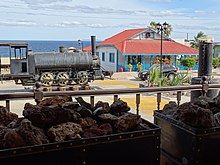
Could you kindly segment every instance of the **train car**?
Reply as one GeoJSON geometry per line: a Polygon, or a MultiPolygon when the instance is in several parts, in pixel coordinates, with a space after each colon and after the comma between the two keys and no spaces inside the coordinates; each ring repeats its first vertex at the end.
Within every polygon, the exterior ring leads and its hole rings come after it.
{"type": "Polygon", "coordinates": [[[17,83],[22,83],[22,85],[26,85],[36,83],[34,82],[40,81],[43,86],[49,86],[56,85],[63,86],[74,83],[78,84],[83,85],[87,84],[93,80],[104,79],[106,73],[110,75],[112,74],[102,70],[100,65],[100,61],[98,56],[96,56],[96,43],[95,36],[91,36],[92,52],[82,52],[81,50],[69,51],[63,48],[65,47],[60,47],[59,52],[28,52],[27,47],[19,45],[21,46],[11,47],[15,49],[13,57],[10,52],[10,75],[5,77],[10,77],[17,83]],[[26,48],[26,51],[21,50],[26,48]],[[27,52],[23,55],[22,52],[27,52]],[[17,54],[17,49],[19,50],[17,54]]]}

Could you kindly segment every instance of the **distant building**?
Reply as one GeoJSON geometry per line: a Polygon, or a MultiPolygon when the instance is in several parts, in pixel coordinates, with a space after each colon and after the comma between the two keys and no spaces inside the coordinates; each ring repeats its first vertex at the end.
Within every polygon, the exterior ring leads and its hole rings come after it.
{"type": "MultiPolygon", "coordinates": [[[[127,65],[132,63],[132,71],[137,71],[137,66],[136,68],[138,62],[142,63],[142,69],[147,69],[153,64],[160,63],[161,45],[161,39],[160,41],[161,36],[153,30],[149,28],[143,28],[139,29],[132,29],[123,31],[97,44],[96,54],[100,57],[101,65],[104,69],[109,70],[116,72],[122,70],[127,71],[128,69],[127,65]]],[[[163,37],[163,42],[162,59],[163,63],[172,64],[176,66],[181,67],[177,61],[187,56],[198,56],[198,50],[179,43],[165,37],[163,37]]],[[[87,47],[83,50],[91,50],[91,47],[87,47]]]]}
{"type": "Polygon", "coordinates": [[[213,54],[214,52],[214,57],[220,57],[220,42],[218,43],[214,43],[214,47],[213,48],[214,50],[213,54]]]}

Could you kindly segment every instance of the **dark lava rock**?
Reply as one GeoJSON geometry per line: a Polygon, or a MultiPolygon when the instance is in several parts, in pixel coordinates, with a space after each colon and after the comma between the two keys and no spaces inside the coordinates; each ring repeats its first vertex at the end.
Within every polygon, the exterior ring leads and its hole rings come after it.
{"type": "Polygon", "coordinates": [[[66,103],[62,104],[62,108],[64,108],[72,110],[76,110],[80,105],[76,102],[64,102],[66,103]]]}
{"type": "Polygon", "coordinates": [[[109,112],[102,107],[100,107],[96,109],[93,113],[94,116],[96,117],[102,114],[108,113],[109,112]]]}
{"type": "Polygon", "coordinates": [[[15,119],[19,118],[18,117],[18,115],[14,113],[8,111],[4,106],[0,106],[0,125],[2,125],[6,126],[15,119]]]}
{"type": "Polygon", "coordinates": [[[4,136],[3,143],[3,148],[13,148],[22,147],[26,146],[26,143],[22,136],[14,129],[11,129],[7,130],[7,131],[4,136]]]}
{"type": "Polygon", "coordinates": [[[58,105],[63,106],[61,105],[67,102],[71,102],[72,101],[72,97],[70,96],[55,96],[53,97],[47,98],[39,102],[41,103],[37,104],[40,106],[47,106],[54,105],[58,105]]]}
{"type": "Polygon", "coordinates": [[[83,132],[82,137],[85,138],[89,138],[93,137],[102,136],[104,135],[104,131],[100,129],[97,127],[96,128],[94,127],[87,129],[83,132]]]}
{"type": "Polygon", "coordinates": [[[4,136],[7,131],[7,127],[6,126],[0,125],[0,149],[3,149],[3,142],[4,136]]]}
{"type": "Polygon", "coordinates": [[[105,135],[112,134],[113,132],[112,126],[108,123],[103,123],[105,124],[102,124],[98,127],[104,131],[105,135]]]}
{"type": "Polygon", "coordinates": [[[111,114],[115,114],[119,113],[120,114],[122,112],[127,112],[131,109],[130,108],[127,104],[127,103],[122,100],[119,99],[115,101],[110,105],[110,112],[111,114]]]}
{"type": "Polygon", "coordinates": [[[97,125],[95,125],[89,128],[84,130],[84,132],[82,136],[85,138],[89,138],[94,137],[106,135],[112,133],[112,128],[110,124],[108,123],[104,124],[103,124],[99,126],[97,125]]]}
{"type": "Polygon", "coordinates": [[[217,96],[213,99],[216,103],[216,105],[219,109],[220,107],[220,91],[218,95],[219,96],[217,96]]]}
{"type": "Polygon", "coordinates": [[[214,118],[212,112],[208,109],[203,108],[198,106],[199,105],[194,105],[193,103],[189,102],[185,103],[183,103],[183,104],[179,106],[174,116],[174,119],[182,121],[184,123],[193,127],[202,127],[206,128],[209,127],[213,127],[214,125],[214,118]]]}
{"type": "Polygon", "coordinates": [[[142,124],[142,121],[140,115],[133,114],[129,113],[128,113],[126,114],[125,114],[119,117],[117,121],[114,126],[119,130],[125,132],[130,131],[137,127],[141,122],[142,124]]]}
{"type": "Polygon", "coordinates": [[[198,105],[198,106],[206,109],[210,109],[211,107],[216,106],[216,101],[206,96],[199,96],[199,97],[194,99],[193,104],[198,105]]]}
{"type": "Polygon", "coordinates": [[[85,107],[91,110],[93,110],[93,106],[89,103],[88,103],[81,97],[77,97],[75,98],[80,105],[85,107]]]}
{"type": "Polygon", "coordinates": [[[73,111],[68,109],[64,109],[59,106],[54,105],[50,106],[44,106],[32,105],[28,103],[26,103],[23,112],[23,116],[31,121],[33,125],[37,126],[41,128],[47,129],[52,126],[55,125],[67,122],[77,122],[79,117],[79,114],[73,111]]]}
{"type": "Polygon", "coordinates": [[[99,101],[95,104],[94,108],[95,110],[101,107],[106,111],[109,112],[110,111],[110,107],[108,102],[105,102],[99,101]]]}
{"type": "Polygon", "coordinates": [[[16,128],[16,131],[19,133],[26,143],[26,145],[39,145],[44,144],[49,142],[45,134],[44,130],[39,128],[32,125],[31,121],[30,121],[27,119],[23,119],[20,124],[20,126],[16,128]]]}
{"type": "Polygon", "coordinates": [[[102,114],[98,116],[98,121],[100,121],[102,123],[110,123],[112,125],[116,124],[114,123],[117,122],[118,118],[117,116],[107,113],[106,114],[102,114]]]}
{"type": "Polygon", "coordinates": [[[89,109],[83,106],[81,106],[77,108],[76,111],[77,112],[82,116],[80,117],[92,117],[93,116],[93,112],[89,109]]]}
{"type": "Polygon", "coordinates": [[[214,115],[214,120],[215,126],[220,126],[220,112],[219,112],[215,114],[214,115]]]}
{"type": "Polygon", "coordinates": [[[173,101],[171,101],[167,104],[165,104],[161,113],[169,116],[173,116],[173,115],[177,109],[178,107],[177,103],[173,101]]]}
{"type": "Polygon", "coordinates": [[[41,129],[32,125],[30,121],[28,119],[24,119],[18,124],[20,125],[16,128],[11,129],[9,128],[5,129],[4,136],[2,143],[4,148],[11,148],[27,146],[35,145],[39,145],[49,143],[49,141],[46,136],[44,130],[41,129]]]}
{"type": "Polygon", "coordinates": [[[23,117],[20,117],[16,119],[11,122],[7,125],[7,128],[11,128],[11,129],[19,127],[22,120],[26,118],[23,117]]]}
{"type": "Polygon", "coordinates": [[[58,125],[52,126],[52,127],[48,129],[47,134],[50,140],[56,142],[58,142],[68,140],[76,139],[81,138],[80,134],[82,133],[82,129],[81,125],[80,125],[76,123],[70,122],[65,122],[67,123],[63,123],[58,125]]]}
{"type": "Polygon", "coordinates": [[[96,124],[96,120],[94,120],[94,119],[90,117],[85,117],[87,118],[81,118],[79,119],[79,123],[83,129],[90,127],[96,124]]]}

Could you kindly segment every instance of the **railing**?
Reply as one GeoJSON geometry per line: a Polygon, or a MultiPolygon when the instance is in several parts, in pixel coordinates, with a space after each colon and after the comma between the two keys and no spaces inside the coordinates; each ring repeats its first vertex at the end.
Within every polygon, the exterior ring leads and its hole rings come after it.
{"type": "Polygon", "coordinates": [[[133,88],[119,89],[121,90],[115,89],[93,90],[68,91],[57,91],[45,92],[41,91],[41,86],[37,83],[35,84],[36,88],[31,92],[9,93],[0,93],[0,100],[5,100],[6,102],[6,107],[10,112],[10,100],[16,100],[21,99],[32,98],[34,99],[36,103],[38,103],[45,97],[59,96],[63,96],[65,95],[77,97],[78,96],[89,96],[90,98],[90,102],[93,106],[94,104],[95,96],[104,95],[113,95],[113,100],[117,100],[121,94],[136,94],[136,110],[137,114],[139,114],[139,110],[140,100],[141,95],[140,94],[152,93],[156,93],[157,95],[157,109],[160,110],[161,98],[161,93],[171,91],[176,91],[177,93],[176,97],[178,106],[180,103],[183,90],[184,91],[198,91],[198,90],[202,92],[202,95],[206,95],[209,89],[216,89],[220,88],[220,84],[209,84],[204,82],[200,85],[177,86],[160,87],[140,88],[133,88]]]}

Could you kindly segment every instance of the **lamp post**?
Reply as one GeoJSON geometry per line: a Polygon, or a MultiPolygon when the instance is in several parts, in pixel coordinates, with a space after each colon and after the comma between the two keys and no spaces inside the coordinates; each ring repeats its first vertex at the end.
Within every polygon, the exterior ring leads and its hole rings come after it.
{"type": "Polygon", "coordinates": [[[157,23],[157,28],[158,32],[162,32],[160,33],[161,37],[161,42],[160,49],[161,47],[160,54],[160,78],[162,78],[162,56],[163,52],[162,51],[163,47],[162,42],[163,44],[163,31],[167,29],[168,24],[165,22],[163,24],[157,23]]]}
{"type": "Polygon", "coordinates": [[[81,51],[83,51],[83,42],[80,40],[78,40],[78,45],[81,51]]]}

